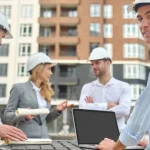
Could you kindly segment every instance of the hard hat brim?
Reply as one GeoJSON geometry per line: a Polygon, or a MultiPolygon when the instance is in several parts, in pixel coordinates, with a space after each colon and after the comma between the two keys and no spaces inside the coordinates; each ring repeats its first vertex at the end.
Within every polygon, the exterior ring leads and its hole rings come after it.
{"type": "Polygon", "coordinates": [[[9,32],[7,32],[4,38],[7,39],[12,39],[13,37],[11,33],[9,32]]]}
{"type": "Polygon", "coordinates": [[[58,64],[56,63],[52,63],[51,66],[52,67],[56,66],[58,64]]]}
{"type": "Polygon", "coordinates": [[[135,12],[134,9],[134,8],[136,4],[132,4],[128,6],[127,9],[129,12],[135,12]]]}
{"type": "Polygon", "coordinates": [[[136,5],[144,3],[142,4],[150,4],[150,1],[148,0],[144,0],[146,1],[136,2],[128,6],[127,9],[129,12],[135,12],[136,13],[135,9],[136,5]]]}

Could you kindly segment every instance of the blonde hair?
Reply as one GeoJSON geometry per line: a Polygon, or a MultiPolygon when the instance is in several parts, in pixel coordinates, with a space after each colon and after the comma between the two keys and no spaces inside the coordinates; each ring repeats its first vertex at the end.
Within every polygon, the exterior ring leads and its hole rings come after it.
{"type": "MultiPolygon", "coordinates": [[[[50,103],[51,99],[51,98],[54,94],[54,92],[52,88],[51,87],[50,83],[48,82],[42,82],[40,88],[41,88],[40,92],[42,96],[43,96],[46,101],[50,103]]],[[[33,82],[35,82],[37,79],[37,75],[42,72],[43,68],[44,68],[44,64],[40,64],[36,66],[31,72],[32,72],[29,79],[33,82]]]]}

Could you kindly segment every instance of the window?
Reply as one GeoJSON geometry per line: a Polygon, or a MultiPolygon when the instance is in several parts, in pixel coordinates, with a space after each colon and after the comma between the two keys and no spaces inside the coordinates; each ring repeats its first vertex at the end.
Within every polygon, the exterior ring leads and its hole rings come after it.
{"type": "Polygon", "coordinates": [[[19,45],[19,56],[30,56],[31,54],[31,44],[29,43],[22,43],[20,44],[19,45]]]}
{"type": "Polygon", "coordinates": [[[113,45],[110,43],[106,43],[105,42],[104,47],[108,52],[111,58],[112,58],[113,54],[113,45]]]}
{"type": "Polygon", "coordinates": [[[26,63],[19,63],[18,66],[18,76],[21,76],[19,77],[23,76],[27,76],[28,74],[26,68],[26,63]]]}
{"type": "Polygon", "coordinates": [[[9,44],[2,44],[2,46],[0,48],[0,56],[8,56],[9,54],[9,44]]]}
{"type": "Polygon", "coordinates": [[[49,27],[41,27],[40,30],[40,36],[42,36],[47,37],[51,35],[51,28],[49,27]]]}
{"type": "Polygon", "coordinates": [[[32,25],[30,24],[21,24],[20,31],[20,36],[24,37],[28,36],[32,36],[32,25]]]}
{"type": "Polygon", "coordinates": [[[108,19],[112,18],[113,14],[112,5],[104,5],[104,18],[107,19],[108,19]]]}
{"type": "Polygon", "coordinates": [[[90,7],[90,17],[100,17],[100,13],[101,15],[100,10],[100,4],[91,4],[90,7]]]}
{"type": "Polygon", "coordinates": [[[33,6],[31,5],[23,5],[21,10],[22,12],[21,13],[21,17],[26,18],[32,18],[33,14],[33,6]]]}
{"type": "Polygon", "coordinates": [[[1,12],[8,18],[12,17],[11,16],[11,6],[0,6],[0,12],[1,12]]]}
{"type": "Polygon", "coordinates": [[[122,8],[123,14],[123,18],[126,19],[132,19],[136,18],[135,15],[136,17],[135,13],[131,12],[128,11],[127,8],[129,5],[123,5],[122,8]]]}
{"type": "Polygon", "coordinates": [[[100,23],[90,23],[90,35],[93,36],[99,36],[100,34],[100,23]]]}
{"type": "Polygon", "coordinates": [[[65,98],[75,100],[77,99],[76,90],[76,86],[70,86],[60,85],[59,88],[59,94],[58,98],[63,99],[65,98]]]}
{"type": "Polygon", "coordinates": [[[69,10],[68,12],[68,16],[71,17],[77,17],[78,15],[78,13],[76,9],[72,9],[74,10],[69,10]]]}
{"type": "Polygon", "coordinates": [[[93,49],[99,47],[100,45],[100,43],[90,43],[90,53],[91,53],[93,49]]]}
{"type": "Polygon", "coordinates": [[[145,86],[140,84],[132,84],[130,85],[131,89],[131,99],[133,100],[137,100],[139,96],[142,92],[144,90],[145,86]]]}
{"type": "Polygon", "coordinates": [[[60,65],[60,77],[76,77],[77,73],[77,69],[76,66],[62,65],[60,65]]]}
{"type": "Polygon", "coordinates": [[[47,55],[49,55],[50,51],[50,46],[39,46],[39,52],[42,52],[46,54],[47,55]]]}
{"type": "Polygon", "coordinates": [[[140,34],[138,24],[124,24],[123,27],[123,37],[126,38],[139,38],[140,36],[140,34]]]}
{"type": "Polygon", "coordinates": [[[132,65],[124,65],[124,69],[123,67],[124,71],[123,75],[124,73],[124,79],[137,79],[146,80],[146,70],[145,66],[136,64],[135,65],[131,64],[132,65]]]}
{"type": "Polygon", "coordinates": [[[113,30],[112,32],[113,28],[112,30],[112,24],[104,24],[104,37],[107,38],[112,38],[113,32],[112,34],[113,30]]]}
{"type": "Polygon", "coordinates": [[[6,84],[0,84],[0,97],[6,97],[6,84]]]}
{"type": "Polygon", "coordinates": [[[45,17],[49,18],[52,17],[52,10],[51,10],[47,8],[48,9],[44,8],[42,9],[41,10],[41,17],[45,17]]]}
{"type": "Polygon", "coordinates": [[[0,64],[0,76],[7,76],[7,74],[8,64],[0,64]]]}
{"type": "Polygon", "coordinates": [[[144,45],[131,43],[127,43],[123,45],[124,54],[124,58],[136,58],[145,59],[145,49],[144,45]]]}
{"type": "Polygon", "coordinates": [[[67,93],[68,99],[77,100],[76,90],[76,86],[67,86],[67,93]]]}
{"type": "Polygon", "coordinates": [[[60,56],[77,56],[76,47],[75,45],[69,45],[71,46],[67,45],[69,46],[65,45],[67,46],[61,45],[60,48],[60,56]]]}

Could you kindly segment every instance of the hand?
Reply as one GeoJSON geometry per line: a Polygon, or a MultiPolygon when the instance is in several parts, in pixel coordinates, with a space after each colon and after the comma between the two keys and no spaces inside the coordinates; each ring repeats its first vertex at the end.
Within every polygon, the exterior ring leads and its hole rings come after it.
{"type": "Polygon", "coordinates": [[[22,141],[27,140],[27,138],[25,134],[19,129],[16,128],[12,126],[6,125],[0,125],[0,137],[9,139],[15,141],[22,141]]]}
{"type": "Polygon", "coordinates": [[[117,105],[118,105],[118,103],[110,102],[108,102],[107,105],[107,110],[117,105]]]}
{"type": "MultiPolygon", "coordinates": [[[[34,118],[36,116],[32,115],[26,115],[24,116],[26,120],[30,120],[34,118]]],[[[26,109],[30,109],[30,107],[29,107],[26,109]]]]}
{"type": "Polygon", "coordinates": [[[25,116],[24,116],[26,120],[30,120],[34,118],[36,116],[31,115],[27,115],[25,116]]]}
{"type": "Polygon", "coordinates": [[[94,103],[92,98],[90,96],[86,96],[85,100],[87,104],[88,103],[94,103]]]}
{"type": "Polygon", "coordinates": [[[142,139],[138,144],[138,146],[142,146],[146,147],[148,144],[148,140],[144,139],[142,139]]]}
{"type": "Polygon", "coordinates": [[[114,141],[110,139],[106,138],[100,142],[99,145],[94,146],[98,149],[103,150],[112,150],[115,144],[115,141],[114,141]]]}
{"type": "Polygon", "coordinates": [[[58,111],[62,111],[66,109],[66,108],[70,108],[74,106],[74,104],[68,104],[68,101],[65,101],[61,103],[56,106],[56,110],[58,111]]]}

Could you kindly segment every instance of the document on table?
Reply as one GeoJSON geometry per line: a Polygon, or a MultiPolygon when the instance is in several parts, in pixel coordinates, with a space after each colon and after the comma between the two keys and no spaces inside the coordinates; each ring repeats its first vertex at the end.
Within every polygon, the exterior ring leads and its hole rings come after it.
{"type": "Polygon", "coordinates": [[[28,140],[22,141],[12,141],[8,139],[3,140],[5,141],[5,144],[19,144],[17,145],[22,144],[51,144],[52,142],[52,140],[50,139],[43,139],[31,138],[26,139],[28,140]]]}
{"type": "Polygon", "coordinates": [[[33,109],[19,108],[15,111],[16,116],[20,116],[31,115],[36,115],[49,114],[50,112],[51,111],[47,108],[33,109]]]}

